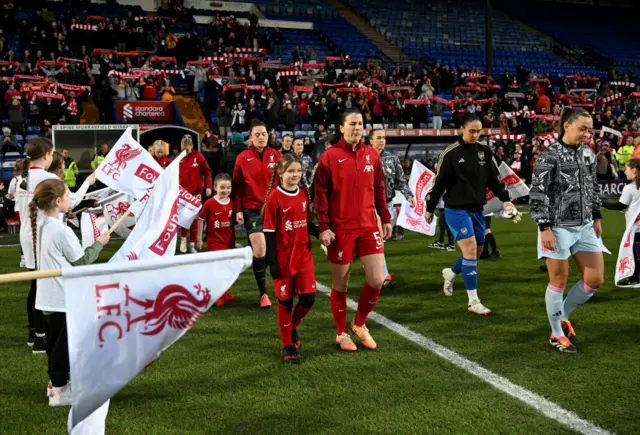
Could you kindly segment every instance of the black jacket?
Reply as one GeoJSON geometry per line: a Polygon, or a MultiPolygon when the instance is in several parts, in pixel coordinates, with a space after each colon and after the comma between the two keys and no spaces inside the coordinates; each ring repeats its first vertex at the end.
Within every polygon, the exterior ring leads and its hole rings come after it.
{"type": "Polygon", "coordinates": [[[466,210],[470,212],[481,212],[486,202],[486,189],[491,190],[501,201],[506,202],[510,199],[505,187],[499,180],[496,168],[492,161],[492,154],[489,147],[479,143],[467,144],[460,138],[455,143],[444,150],[440,156],[434,185],[427,197],[426,211],[433,213],[443,193],[445,208],[466,210]]]}
{"type": "Polygon", "coordinates": [[[247,149],[244,143],[232,143],[224,154],[220,163],[218,173],[225,173],[232,177],[233,175],[236,160],[238,155],[243,151],[247,149]]]}

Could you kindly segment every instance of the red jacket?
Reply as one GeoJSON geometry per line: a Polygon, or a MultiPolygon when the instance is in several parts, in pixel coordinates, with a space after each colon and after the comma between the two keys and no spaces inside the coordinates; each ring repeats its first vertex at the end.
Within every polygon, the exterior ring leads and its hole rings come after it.
{"type": "Polygon", "coordinates": [[[325,151],[321,156],[314,179],[315,205],[320,232],[330,228],[332,231],[341,230],[357,230],[377,227],[376,210],[383,224],[390,223],[391,217],[386,204],[386,196],[385,183],[381,161],[377,152],[373,147],[360,143],[354,152],[351,145],[345,142],[343,137],[338,143],[325,151]]]}
{"type": "Polygon", "coordinates": [[[276,167],[278,161],[282,155],[279,151],[269,147],[265,147],[261,156],[253,145],[248,148],[237,156],[233,174],[233,187],[234,211],[237,213],[245,209],[261,209],[265,203],[267,191],[272,181],[272,169],[276,167]]]}
{"type": "Polygon", "coordinates": [[[159,158],[154,157],[154,158],[159,165],[164,169],[171,163],[171,159],[167,156],[161,156],[163,157],[159,158]]]}
{"type": "Polygon", "coordinates": [[[180,162],[180,167],[179,180],[180,185],[193,195],[200,195],[205,187],[210,190],[212,186],[212,175],[211,170],[204,156],[198,151],[194,149],[191,153],[186,155],[180,162]]]}
{"type": "Polygon", "coordinates": [[[148,100],[155,100],[157,97],[157,88],[155,84],[151,83],[152,84],[145,84],[143,87],[143,99],[148,100]]]}

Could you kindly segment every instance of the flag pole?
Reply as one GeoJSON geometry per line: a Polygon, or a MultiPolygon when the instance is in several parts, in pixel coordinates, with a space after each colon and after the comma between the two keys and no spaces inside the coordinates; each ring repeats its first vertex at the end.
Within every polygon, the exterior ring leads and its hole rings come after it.
{"type": "Polygon", "coordinates": [[[109,235],[111,235],[116,228],[119,227],[130,214],[130,212],[128,209],[127,212],[122,215],[111,227],[108,232],[109,235]]]}
{"type": "Polygon", "coordinates": [[[0,284],[34,280],[35,279],[52,278],[61,276],[61,269],[51,269],[53,270],[32,271],[28,272],[24,272],[5,274],[0,275],[0,284]]]}

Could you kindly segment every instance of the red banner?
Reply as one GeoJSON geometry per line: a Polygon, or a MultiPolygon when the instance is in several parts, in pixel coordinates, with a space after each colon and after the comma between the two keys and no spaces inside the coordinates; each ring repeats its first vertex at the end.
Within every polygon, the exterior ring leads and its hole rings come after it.
{"type": "Polygon", "coordinates": [[[173,107],[171,102],[157,101],[116,101],[116,108],[117,118],[129,122],[163,122],[172,121],[173,117],[173,107]]]}

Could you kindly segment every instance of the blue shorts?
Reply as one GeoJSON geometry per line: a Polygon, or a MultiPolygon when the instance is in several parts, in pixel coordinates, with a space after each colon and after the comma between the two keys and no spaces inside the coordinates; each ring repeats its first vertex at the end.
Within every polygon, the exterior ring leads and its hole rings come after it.
{"type": "Polygon", "coordinates": [[[592,222],[576,227],[554,227],[552,230],[555,240],[556,247],[555,251],[548,250],[542,246],[540,232],[538,239],[538,258],[547,258],[559,260],[565,260],[573,256],[578,252],[602,252],[602,246],[595,233],[592,222]]]}
{"type": "Polygon", "coordinates": [[[445,216],[446,222],[450,229],[456,241],[472,237],[475,237],[477,246],[484,245],[485,237],[485,230],[486,226],[484,213],[482,211],[473,213],[468,211],[462,210],[445,208],[445,216]]]}

